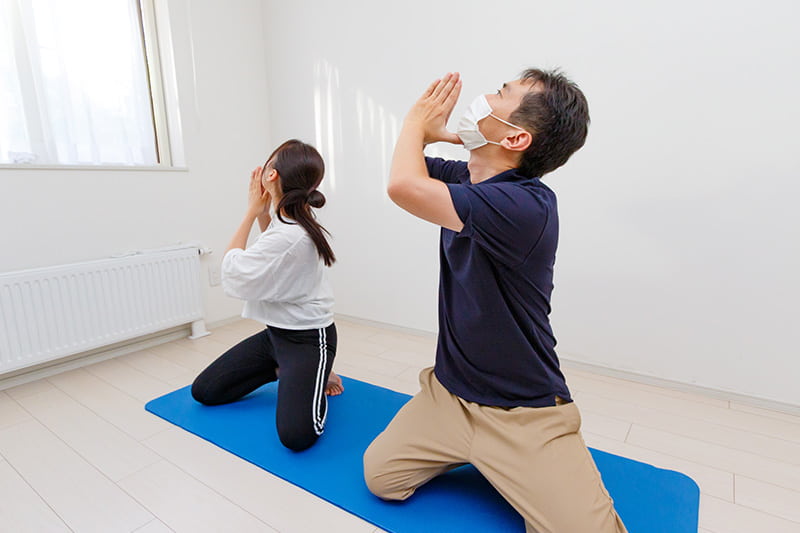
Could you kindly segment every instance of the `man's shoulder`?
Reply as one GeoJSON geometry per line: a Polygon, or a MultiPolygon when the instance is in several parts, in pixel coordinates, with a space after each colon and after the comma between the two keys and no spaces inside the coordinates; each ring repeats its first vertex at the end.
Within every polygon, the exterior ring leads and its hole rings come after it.
{"type": "Polygon", "coordinates": [[[430,176],[448,183],[460,183],[468,180],[468,170],[466,161],[456,160],[448,160],[438,157],[426,157],[425,162],[430,176]]]}
{"type": "Polygon", "coordinates": [[[440,157],[429,156],[425,156],[425,159],[428,164],[439,165],[446,165],[450,166],[454,165],[466,167],[468,162],[464,160],[451,159],[447,159],[440,157]]]}
{"type": "Polygon", "coordinates": [[[512,196],[518,198],[528,198],[548,201],[555,201],[556,197],[555,192],[537,178],[514,177],[517,179],[493,180],[489,180],[475,184],[464,184],[489,194],[497,194],[501,196],[512,196]]]}

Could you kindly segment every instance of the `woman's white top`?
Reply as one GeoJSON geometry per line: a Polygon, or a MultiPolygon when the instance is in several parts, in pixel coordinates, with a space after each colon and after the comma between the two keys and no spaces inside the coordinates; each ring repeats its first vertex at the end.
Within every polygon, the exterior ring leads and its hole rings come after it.
{"type": "Polygon", "coordinates": [[[227,251],[222,262],[222,287],[228,296],[246,300],[242,316],[272,326],[292,330],[325,328],[333,323],[333,292],[327,277],[326,267],[309,235],[299,224],[281,222],[274,213],[270,224],[254,243],[245,250],[237,248],[227,251]]]}

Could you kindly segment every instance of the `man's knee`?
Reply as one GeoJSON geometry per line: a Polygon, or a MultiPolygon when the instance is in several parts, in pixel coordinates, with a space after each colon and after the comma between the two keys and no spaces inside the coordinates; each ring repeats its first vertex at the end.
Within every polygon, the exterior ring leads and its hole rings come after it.
{"type": "Polygon", "coordinates": [[[404,487],[400,480],[401,476],[399,473],[390,469],[387,459],[379,451],[374,441],[366,450],[363,457],[364,471],[364,478],[367,486],[371,493],[380,498],[386,500],[405,500],[414,492],[404,487]]]}

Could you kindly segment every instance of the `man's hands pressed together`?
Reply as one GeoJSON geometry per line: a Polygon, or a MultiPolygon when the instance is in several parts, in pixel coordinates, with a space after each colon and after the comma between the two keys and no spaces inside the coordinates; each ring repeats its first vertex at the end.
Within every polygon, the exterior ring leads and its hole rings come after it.
{"type": "Polygon", "coordinates": [[[404,121],[395,149],[390,174],[388,193],[391,199],[399,206],[413,215],[446,228],[456,231],[461,231],[463,224],[455,210],[448,188],[445,184],[430,177],[425,163],[423,149],[426,144],[441,141],[460,144],[459,136],[446,130],[447,122],[460,94],[461,88],[461,81],[458,73],[450,73],[433,82],[409,111],[404,121]]]}
{"type": "Polygon", "coordinates": [[[455,144],[461,144],[460,140],[456,134],[448,131],[446,125],[454,107],[458,100],[461,90],[461,82],[459,73],[448,73],[444,78],[435,80],[428,88],[407,114],[404,126],[421,129],[423,133],[423,140],[424,144],[443,141],[455,144]]]}

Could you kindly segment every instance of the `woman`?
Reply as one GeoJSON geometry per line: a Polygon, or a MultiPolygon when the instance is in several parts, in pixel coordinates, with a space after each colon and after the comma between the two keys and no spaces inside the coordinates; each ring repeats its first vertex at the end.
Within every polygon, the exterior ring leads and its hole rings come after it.
{"type": "Polygon", "coordinates": [[[333,295],[324,270],[336,260],[325,235],[327,231],[317,222],[311,208],[323,207],[326,198],[317,189],[324,175],[324,163],[316,148],[297,140],[290,140],[277,147],[263,167],[258,167],[251,173],[247,214],[231,241],[222,263],[222,283],[227,295],[246,300],[242,316],[265,323],[266,329],[244,340],[223,354],[198,376],[192,386],[192,397],[205,405],[215,405],[235,401],[264,384],[279,379],[276,423],[281,442],[290,449],[299,451],[310,447],[323,432],[327,409],[326,394],[339,394],[343,390],[340,378],[331,372],[336,350],[337,338],[332,310],[333,295]],[[248,234],[256,218],[262,231],[255,243],[245,249],[248,234]]]}

